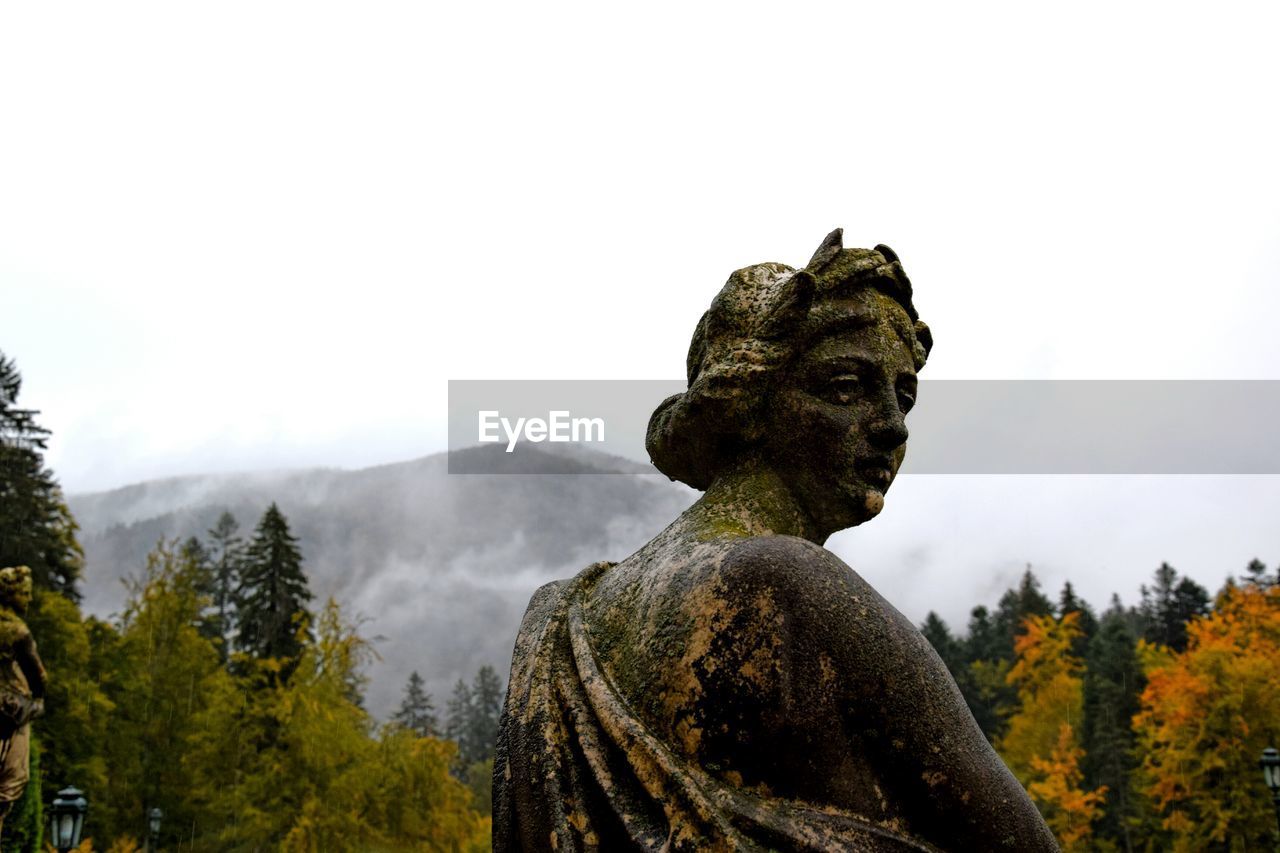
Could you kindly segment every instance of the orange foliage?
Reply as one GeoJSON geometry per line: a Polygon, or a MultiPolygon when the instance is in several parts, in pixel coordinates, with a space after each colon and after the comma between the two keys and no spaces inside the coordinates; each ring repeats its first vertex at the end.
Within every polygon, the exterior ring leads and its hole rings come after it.
{"type": "Polygon", "coordinates": [[[1150,649],[1143,655],[1149,681],[1134,723],[1141,763],[1141,787],[1159,814],[1176,850],[1199,850],[1215,844],[1252,849],[1269,844],[1275,819],[1256,764],[1263,748],[1280,741],[1280,609],[1280,587],[1267,591],[1251,585],[1225,591],[1211,616],[1191,621],[1187,651],[1176,654],[1150,649]]]}

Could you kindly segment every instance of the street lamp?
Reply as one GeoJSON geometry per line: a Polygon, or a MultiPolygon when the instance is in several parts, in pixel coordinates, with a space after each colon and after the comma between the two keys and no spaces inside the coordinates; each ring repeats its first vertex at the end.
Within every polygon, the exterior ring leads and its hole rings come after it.
{"type": "Polygon", "coordinates": [[[1257,766],[1262,768],[1262,778],[1267,784],[1267,788],[1271,788],[1271,802],[1276,804],[1276,827],[1280,830],[1280,752],[1276,752],[1276,747],[1268,747],[1262,751],[1262,757],[1257,766]]]}
{"type": "Polygon", "coordinates": [[[155,849],[155,843],[159,836],[163,814],[162,810],[158,807],[153,807],[148,814],[148,827],[147,850],[151,851],[155,849]]]}
{"type": "Polygon", "coordinates": [[[88,804],[82,792],[75,787],[69,786],[59,791],[50,808],[51,816],[50,841],[55,849],[62,853],[66,853],[80,844],[84,818],[87,811],[88,804]]]}
{"type": "Polygon", "coordinates": [[[1263,772],[1264,780],[1272,794],[1277,816],[1278,828],[1280,830],[1280,751],[1272,747],[1264,749],[1259,764],[1263,772]]]}

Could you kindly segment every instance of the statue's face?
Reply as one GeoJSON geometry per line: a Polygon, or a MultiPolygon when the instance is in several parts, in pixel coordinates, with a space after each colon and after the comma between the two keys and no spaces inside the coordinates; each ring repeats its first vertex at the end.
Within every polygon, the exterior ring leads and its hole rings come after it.
{"type": "Polygon", "coordinates": [[[885,495],[905,456],[907,433],[905,415],[915,403],[917,382],[912,350],[914,340],[913,325],[905,311],[890,297],[868,288],[850,297],[823,303],[824,313],[834,309],[839,317],[832,332],[822,337],[796,358],[783,377],[771,400],[767,454],[772,467],[782,476],[799,502],[826,535],[876,516],[882,508],[885,495]]]}

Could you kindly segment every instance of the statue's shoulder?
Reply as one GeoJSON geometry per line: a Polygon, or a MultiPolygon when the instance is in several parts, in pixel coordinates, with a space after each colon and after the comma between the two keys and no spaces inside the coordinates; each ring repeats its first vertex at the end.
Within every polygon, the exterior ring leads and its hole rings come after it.
{"type": "Polygon", "coordinates": [[[801,589],[815,585],[824,588],[833,583],[852,588],[869,588],[865,581],[846,563],[834,553],[821,546],[803,538],[787,535],[769,535],[736,539],[727,543],[719,561],[718,573],[735,584],[781,586],[801,589]]]}
{"type": "Polygon", "coordinates": [[[521,631],[530,626],[544,623],[563,610],[571,597],[585,589],[590,588],[603,572],[616,564],[608,562],[598,562],[587,567],[573,578],[550,581],[537,588],[532,595],[522,620],[521,631]]]}

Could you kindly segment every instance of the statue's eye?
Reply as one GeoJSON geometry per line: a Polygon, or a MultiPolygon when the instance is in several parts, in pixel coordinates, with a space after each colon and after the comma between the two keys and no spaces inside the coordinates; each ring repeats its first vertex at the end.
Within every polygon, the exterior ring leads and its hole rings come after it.
{"type": "Polygon", "coordinates": [[[861,381],[858,376],[851,374],[844,374],[834,378],[827,383],[826,396],[829,401],[841,405],[848,405],[861,397],[861,381]]]}
{"type": "Polygon", "coordinates": [[[916,402],[916,389],[914,380],[905,381],[900,379],[896,390],[899,408],[905,416],[914,406],[916,402]]]}

